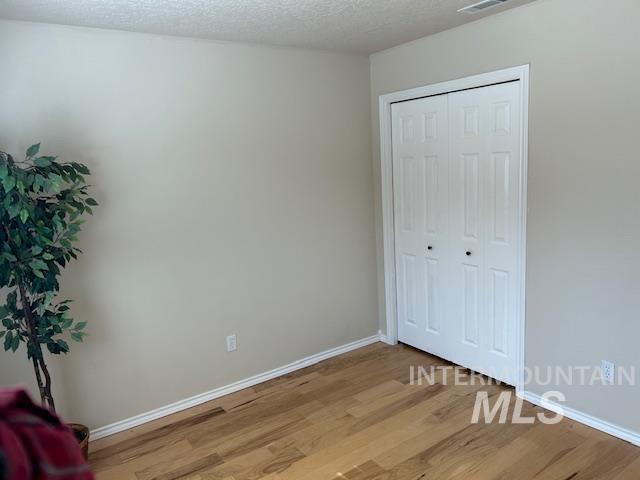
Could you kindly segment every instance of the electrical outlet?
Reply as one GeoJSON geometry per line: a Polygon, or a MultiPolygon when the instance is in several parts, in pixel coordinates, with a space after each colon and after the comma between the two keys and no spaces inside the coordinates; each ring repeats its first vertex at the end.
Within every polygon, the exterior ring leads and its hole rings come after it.
{"type": "Polygon", "coordinates": [[[227,346],[227,352],[232,352],[236,350],[237,350],[237,339],[236,334],[231,335],[227,336],[226,340],[227,346]]]}
{"type": "Polygon", "coordinates": [[[609,383],[613,383],[615,379],[615,364],[612,362],[606,360],[602,360],[601,368],[602,370],[602,376],[605,381],[609,383]]]}

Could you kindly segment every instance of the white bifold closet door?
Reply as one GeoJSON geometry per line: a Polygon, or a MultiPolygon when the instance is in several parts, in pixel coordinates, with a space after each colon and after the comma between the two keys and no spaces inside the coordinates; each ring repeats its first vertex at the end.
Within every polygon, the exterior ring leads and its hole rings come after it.
{"type": "Polygon", "coordinates": [[[398,337],[401,341],[507,383],[515,384],[517,375],[516,341],[520,228],[518,214],[519,210],[521,157],[519,149],[520,129],[519,82],[511,82],[392,104],[392,129],[398,337]]]}

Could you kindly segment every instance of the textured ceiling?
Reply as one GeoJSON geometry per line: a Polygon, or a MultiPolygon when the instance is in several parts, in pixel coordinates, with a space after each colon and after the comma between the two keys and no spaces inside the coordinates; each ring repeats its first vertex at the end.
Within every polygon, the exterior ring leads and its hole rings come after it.
{"type": "Polygon", "coordinates": [[[388,48],[529,2],[534,0],[512,0],[506,4],[475,15],[457,13],[458,9],[479,0],[0,0],[0,18],[73,25],[233,41],[322,49],[367,54],[388,48]]]}

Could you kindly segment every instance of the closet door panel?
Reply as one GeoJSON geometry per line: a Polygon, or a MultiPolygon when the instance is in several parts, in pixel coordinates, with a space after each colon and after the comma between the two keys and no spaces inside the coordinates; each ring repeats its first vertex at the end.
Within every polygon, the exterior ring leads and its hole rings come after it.
{"type": "Polygon", "coordinates": [[[452,269],[449,307],[452,335],[450,359],[458,364],[471,367],[478,364],[483,350],[484,274],[484,262],[483,247],[485,239],[483,200],[485,195],[485,185],[483,181],[486,130],[487,124],[482,99],[476,90],[471,90],[449,94],[450,118],[450,153],[451,159],[450,182],[450,245],[452,269]]]}
{"type": "Polygon", "coordinates": [[[392,136],[394,183],[394,200],[397,290],[398,297],[398,331],[400,341],[434,353],[446,351],[444,331],[446,327],[447,257],[446,253],[448,232],[448,113],[447,96],[443,95],[394,104],[392,108],[392,136]]]}
{"type": "Polygon", "coordinates": [[[487,286],[485,311],[487,352],[485,362],[489,365],[501,365],[511,373],[499,377],[513,384],[516,377],[516,328],[518,320],[517,302],[518,294],[520,232],[523,226],[519,225],[521,160],[520,143],[521,128],[520,124],[519,81],[483,88],[488,114],[489,130],[487,138],[486,204],[485,282],[487,286]]]}
{"type": "Polygon", "coordinates": [[[518,224],[520,159],[519,144],[519,82],[514,82],[449,94],[450,138],[451,169],[450,174],[450,240],[452,252],[452,282],[449,286],[451,294],[449,309],[454,334],[449,358],[455,362],[509,383],[515,383],[516,375],[515,338],[517,317],[516,305],[519,228],[518,224]]]}

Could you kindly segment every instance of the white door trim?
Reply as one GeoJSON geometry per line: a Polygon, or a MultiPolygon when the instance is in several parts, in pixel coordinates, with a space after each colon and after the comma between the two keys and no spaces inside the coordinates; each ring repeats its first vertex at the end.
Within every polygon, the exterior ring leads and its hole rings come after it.
{"type": "Polygon", "coordinates": [[[383,229],[383,259],[386,321],[386,343],[396,344],[398,340],[397,329],[397,304],[396,291],[394,218],[391,125],[391,105],[397,102],[510,81],[519,80],[521,85],[521,127],[520,150],[522,165],[520,179],[520,195],[518,213],[518,221],[521,238],[518,255],[518,305],[519,319],[516,327],[517,337],[517,350],[516,354],[518,373],[516,392],[522,394],[524,387],[525,319],[526,235],[528,140],[529,70],[529,64],[515,67],[391,93],[380,95],[379,102],[381,174],[383,229]]]}

